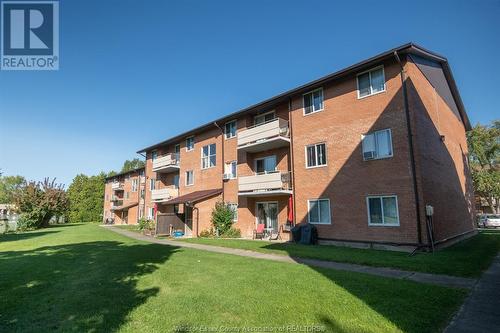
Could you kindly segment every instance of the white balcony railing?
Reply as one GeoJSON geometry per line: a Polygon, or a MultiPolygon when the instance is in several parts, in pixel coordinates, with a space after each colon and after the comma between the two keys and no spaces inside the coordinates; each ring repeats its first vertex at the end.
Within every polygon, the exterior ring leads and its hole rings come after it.
{"type": "Polygon", "coordinates": [[[113,182],[111,188],[112,186],[112,190],[122,190],[123,188],[123,183],[117,182],[113,182]]]}
{"type": "Polygon", "coordinates": [[[238,133],[238,149],[242,149],[252,151],[260,151],[275,148],[282,146],[288,145],[290,141],[289,138],[289,132],[288,121],[280,118],[277,118],[270,121],[257,125],[251,127],[238,133]]]}
{"type": "Polygon", "coordinates": [[[152,193],[152,201],[154,202],[158,202],[167,201],[174,198],[178,196],[179,192],[180,191],[176,188],[164,188],[162,189],[153,190],[152,193]]]}
{"type": "Polygon", "coordinates": [[[157,157],[153,162],[152,170],[155,172],[171,172],[179,170],[179,161],[180,163],[179,153],[172,153],[159,157],[157,157]]]}
{"type": "Polygon", "coordinates": [[[239,195],[252,194],[258,193],[259,194],[266,194],[270,192],[280,193],[287,194],[291,193],[291,174],[288,172],[283,172],[277,171],[273,172],[241,177],[238,178],[238,185],[239,195]]]}

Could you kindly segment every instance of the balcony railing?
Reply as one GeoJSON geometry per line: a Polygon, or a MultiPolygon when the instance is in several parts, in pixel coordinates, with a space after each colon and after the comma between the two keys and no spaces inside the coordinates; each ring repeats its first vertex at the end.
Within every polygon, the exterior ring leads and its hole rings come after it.
{"type": "Polygon", "coordinates": [[[292,187],[291,182],[291,172],[284,172],[276,171],[274,172],[264,173],[251,176],[238,177],[238,188],[240,196],[247,196],[268,195],[275,194],[282,195],[287,195],[291,194],[292,187]]]}
{"type": "Polygon", "coordinates": [[[111,188],[112,186],[112,190],[116,191],[121,190],[123,190],[123,183],[119,182],[113,182],[111,188]]]}
{"type": "Polygon", "coordinates": [[[178,196],[180,191],[176,188],[162,188],[164,189],[160,189],[154,190],[152,192],[152,201],[155,202],[162,202],[170,200],[178,196]]]}
{"type": "Polygon", "coordinates": [[[275,119],[248,128],[238,133],[238,149],[250,152],[257,152],[285,146],[288,146],[290,142],[288,121],[280,118],[275,118],[275,119]]]}
{"type": "Polygon", "coordinates": [[[160,172],[165,173],[170,172],[174,172],[179,170],[179,166],[180,158],[179,153],[170,153],[157,158],[153,161],[153,165],[152,170],[155,172],[160,172]]]}
{"type": "Polygon", "coordinates": [[[111,205],[111,210],[116,210],[120,208],[122,205],[123,207],[123,200],[116,200],[118,201],[113,201],[111,205]]]}

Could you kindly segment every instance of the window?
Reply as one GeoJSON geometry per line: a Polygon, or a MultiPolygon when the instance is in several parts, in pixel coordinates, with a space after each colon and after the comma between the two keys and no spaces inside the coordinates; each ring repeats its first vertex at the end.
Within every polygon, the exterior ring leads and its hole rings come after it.
{"type": "Polygon", "coordinates": [[[331,224],[330,207],[330,199],[315,199],[313,200],[308,200],[308,222],[314,224],[331,224]]]}
{"type": "Polygon", "coordinates": [[[238,220],[238,204],[234,203],[228,203],[228,207],[233,213],[233,222],[237,222],[238,220]]]}
{"type": "Polygon", "coordinates": [[[132,192],[137,192],[138,186],[138,179],[136,178],[135,177],[132,181],[132,192]]]}
{"type": "Polygon", "coordinates": [[[193,170],[188,170],[190,171],[186,171],[186,180],[185,182],[186,186],[189,186],[194,184],[194,175],[193,170]]]}
{"type": "Polygon", "coordinates": [[[277,156],[273,155],[268,157],[260,158],[255,160],[255,172],[258,174],[264,173],[268,173],[276,171],[276,167],[277,165],[276,161],[276,157],[277,156]]]}
{"type": "Polygon", "coordinates": [[[158,155],[158,152],[156,151],[152,151],[151,156],[151,160],[154,161],[155,161],[158,155]]]}
{"type": "Polygon", "coordinates": [[[306,149],[306,167],[309,168],[315,167],[324,166],[327,164],[326,150],[326,144],[324,143],[319,143],[321,144],[316,144],[307,146],[306,149]]]}
{"type": "Polygon", "coordinates": [[[367,196],[368,221],[369,225],[390,225],[399,226],[399,220],[397,200],[397,196],[367,196]]]}
{"type": "Polygon", "coordinates": [[[316,112],[323,110],[323,92],[322,88],[316,90],[303,95],[303,99],[304,115],[310,114],[316,112]]]}
{"type": "Polygon", "coordinates": [[[140,194],[141,199],[144,199],[145,195],[145,191],[143,187],[142,189],[141,187],[140,194]]]}
{"type": "Polygon", "coordinates": [[[177,174],[173,176],[173,182],[174,188],[178,189],[179,187],[179,182],[180,176],[177,174]]]}
{"type": "Polygon", "coordinates": [[[224,130],[224,134],[226,139],[232,138],[236,136],[237,127],[237,123],[236,120],[235,120],[225,124],[224,130]]]}
{"type": "Polygon", "coordinates": [[[129,197],[129,192],[125,192],[125,199],[127,199],[128,201],[129,197]]]}
{"type": "Polygon", "coordinates": [[[237,161],[231,161],[233,162],[226,163],[225,166],[225,174],[229,176],[230,179],[233,179],[237,177],[237,161]]]}
{"type": "Polygon", "coordinates": [[[143,169],[141,169],[139,174],[141,175],[139,176],[144,176],[145,172],[145,170],[143,169]]]}
{"type": "Polygon", "coordinates": [[[155,208],[152,207],[148,208],[148,219],[152,220],[153,218],[154,220],[154,209],[155,208]]]}
{"type": "Polygon", "coordinates": [[[254,125],[259,125],[273,120],[276,118],[275,111],[271,111],[266,113],[258,115],[254,117],[254,125]]]}
{"type": "Polygon", "coordinates": [[[212,144],[204,146],[203,145],[202,151],[202,155],[201,168],[204,169],[210,168],[215,166],[216,164],[216,144],[212,144]]]}
{"type": "Polygon", "coordinates": [[[194,137],[190,137],[186,139],[186,151],[192,151],[194,148],[194,137]]]}
{"type": "Polygon", "coordinates": [[[385,85],[384,68],[379,66],[378,68],[362,73],[357,76],[358,92],[358,98],[361,98],[376,94],[385,91],[385,85]]]}
{"type": "Polygon", "coordinates": [[[155,181],[157,181],[153,178],[151,178],[150,181],[150,191],[156,190],[155,189],[155,181]]]}
{"type": "Polygon", "coordinates": [[[393,156],[392,145],[392,137],[390,128],[384,130],[376,131],[362,136],[362,140],[363,160],[369,160],[385,158],[393,156]]]}
{"type": "Polygon", "coordinates": [[[180,144],[176,144],[174,147],[174,152],[178,157],[178,155],[180,152],[180,144]]]}

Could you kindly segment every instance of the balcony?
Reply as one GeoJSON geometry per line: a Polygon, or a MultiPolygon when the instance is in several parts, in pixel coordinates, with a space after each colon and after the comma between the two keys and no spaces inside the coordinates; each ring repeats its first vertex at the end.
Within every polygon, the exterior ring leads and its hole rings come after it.
{"type": "Polygon", "coordinates": [[[116,195],[112,195],[110,201],[113,202],[114,202],[122,200],[122,198],[121,198],[116,195]]]}
{"type": "Polygon", "coordinates": [[[179,195],[179,191],[178,188],[164,188],[162,189],[153,190],[152,193],[152,202],[154,202],[158,203],[167,201],[177,197],[179,195]]]}
{"type": "Polygon", "coordinates": [[[178,172],[180,167],[179,166],[179,153],[170,153],[157,158],[153,161],[153,164],[152,171],[155,172],[163,173],[178,172]]]}
{"type": "Polygon", "coordinates": [[[117,201],[113,201],[111,206],[110,209],[111,211],[118,210],[123,206],[123,200],[115,200],[117,201]]]}
{"type": "Polygon", "coordinates": [[[111,187],[113,191],[122,191],[123,189],[123,183],[118,182],[114,182],[111,187]]]}
{"type": "Polygon", "coordinates": [[[278,171],[274,172],[259,174],[251,176],[239,177],[238,180],[238,196],[248,196],[246,197],[257,196],[282,195],[288,195],[292,194],[291,177],[291,172],[282,172],[278,171]]]}
{"type": "Polygon", "coordinates": [[[251,127],[238,133],[238,150],[254,153],[255,152],[265,151],[276,148],[289,146],[290,142],[288,121],[280,118],[277,118],[270,121],[257,125],[251,127]]]}

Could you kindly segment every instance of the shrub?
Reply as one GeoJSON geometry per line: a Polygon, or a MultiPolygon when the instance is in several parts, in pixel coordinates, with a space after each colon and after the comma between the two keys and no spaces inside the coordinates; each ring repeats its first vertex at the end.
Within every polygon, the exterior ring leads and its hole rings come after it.
{"type": "Polygon", "coordinates": [[[239,229],[232,227],[231,228],[226,231],[226,232],[221,235],[221,238],[241,238],[241,233],[240,229],[239,229]]]}
{"type": "Polygon", "coordinates": [[[207,229],[202,231],[201,231],[199,235],[199,237],[206,238],[210,238],[214,237],[215,233],[214,235],[214,230],[212,229],[207,229]]]}
{"type": "Polygon", "coordinates": [[[21,213],[17,222],[17,230],[19,231],[23,231],[32,230],[37,228],[39,224],[39,221],[43,218],[43,214],[38,210],[34,210],[29,212],[23,213],[21,213]]]}
{"type": "Polygon", "coordinates": [[[138,230],[143,231],[150,230],[154,230],[155,225],[154,222],[154,221],[143,218],[140,218],[138,222],[138,230]]]}
{"type": "Polygon", "coordinates": [[[223,234],[229,230],[232,226],[233,222],[233,212],[227,204],[223,202],[217,202],[213,210],[212,211],[212,215],[211,220],[212,224],[219,233],[219,235],[223,234]]]}

